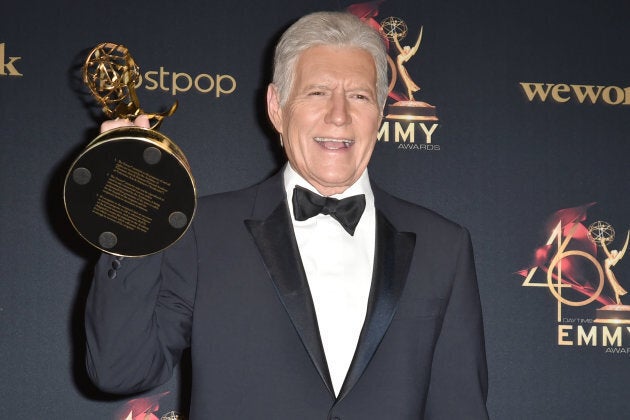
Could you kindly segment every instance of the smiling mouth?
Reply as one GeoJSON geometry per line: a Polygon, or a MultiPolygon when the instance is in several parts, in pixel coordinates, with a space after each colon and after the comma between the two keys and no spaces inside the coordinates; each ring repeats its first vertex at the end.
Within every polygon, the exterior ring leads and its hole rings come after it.
{"type": "Polygon", "coordinates": [[[315,137],[314,140],[319,144],[325,148],[331,150],[337,150],[341,149],[350,148],[355,142],[354,140],[319,137],[315,137]]]}

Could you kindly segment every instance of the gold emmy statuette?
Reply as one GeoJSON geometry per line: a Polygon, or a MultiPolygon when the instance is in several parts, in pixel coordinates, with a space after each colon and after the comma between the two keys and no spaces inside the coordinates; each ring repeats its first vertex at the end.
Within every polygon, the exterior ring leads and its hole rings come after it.
{"type": "Polygon", "coordinates": [[[139,70],[128,50],[123,45],[104,43],[94,48],[88,56],[83,67],[83,79],[109,118],[134,118],[141,114],[147,115],[152,123],[151,128],[121,127],[104,132],[94,139],[71,165],[64,182],[64,206],[74,228],[87,242],[104,252],[121,256],[144,256],[160,251],[178,240],[189,227],[196,209],[196,186],[187,160],[179,147],[164,135],[156,131],[164,118],[174,113],[178,103],[173,104],[167,112],[149,115],[141,110],[135,90],[140,75],[139,70]]]}
{"type": "Polygon", "coordinates": [[[389,57],[392,76],[390,87],[390,91],[393,90],[399,75],[405,87],[408,99],[395,102],[394,104],[387,106],[388,110],[387,119],[415,121],[423,122],[430,121],[438,121],[436,114],[436,107],[426,102],[415,100],[414,93],[420,90],[420,87],[414,82],[406,68],[405,65],[418,51],[422,38],[422,28],[420,29],[418,37],[413,46],[406,45],[401,47],[401,41],[408,35],[408,28],[406,23],[402,19],[394,17],[388,17],[382,21],[380,25],[384,35],[393,43],[397,51],[396,63],[394,64],[389,57]]]}
{"type": "Polygon", "coordinates": [[[609,223],[601,221],[597,221],[590,225],[588,229],[588,237],[603,250],[605,256],[604,265],[604,270],[607,282],[615,296],[615,304],[607,305],[596,310],[596,318],[594,322],[602,323],[625,324],[630,324],[630,305],[623,305],[620,297],[628,293],[621,285],[612,269],[624,256],[630,241],[630,230],[628,233],[624,244],[621,251],[615,250],[609,250],[608,245],[614,241],[615,237],[615,231],[609,223]]]}

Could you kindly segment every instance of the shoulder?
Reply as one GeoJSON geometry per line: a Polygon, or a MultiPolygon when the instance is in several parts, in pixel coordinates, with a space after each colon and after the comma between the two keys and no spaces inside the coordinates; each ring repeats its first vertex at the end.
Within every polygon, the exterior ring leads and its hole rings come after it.
{"type": "Polygon", "coordinates": [[[253,185],[242,189],[222,192],[205,195],[198,198],[198,209],[202,211],[211,208],[215,208],[218,206],[232,206],[239,205],[239,203],[245,203],[250,202],[255,197],[256,193],[257,185],[253,185]]]}
{"type": "Polygon", "coordinates": [[[244,220],[252,218],[257,219],[263,219],[286,198],[281,175],[277,174],[259,183],[237,190],[218,193],[201,197],[198,199],[196,212],[192,223],[197,226],[216,226],[223,223],[227,224],[236,223],[242,225],[244,220]]]}
{"type": "Polygon", "coordinates": [[[402,231],[413,232],[421,236],[430,237],[458,236],[467,235],[467,231],[463,226],[431,209],[415,203],[402,199],[391,194],[377,186],[372,185],[375,198],[375,206],[397,230],[402,231]]]}

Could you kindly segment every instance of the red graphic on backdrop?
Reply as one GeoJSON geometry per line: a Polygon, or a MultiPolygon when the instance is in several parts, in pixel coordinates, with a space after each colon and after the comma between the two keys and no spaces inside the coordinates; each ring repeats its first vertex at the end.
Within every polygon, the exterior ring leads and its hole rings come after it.
{"type": "Polygon", "coordinates": [[[138,398],[130,400],[120,409],[116,417],[116,420],[160,420],[160,418],[156,415],[160,407],[159,400],[170,393],[167,391],[162,393],[146,397],[138,398]]]}
{"type": "MultiPolygon", "coordinates": [[[[387,51],[390,52],[390,41],[382,29],[381,23],[376,20],[376,18],[379,14],[379,8],[381,4],[385,2],[385,0],[378,0],[376,1],[372,1],[353,4],[347,7],[346,11],[358,17],[367,24],[372,27],[380,33],[387,51]]],[[[402,94],[391,89],[387,95],[395,101],[402,101],[408,99],[402,94]]],[[[392,68],[395,68],[392,63],[392,68]]]]}
{"type": "Polygon", "coordinates": [[[626,354],[630,353],[627,341],[630,337],[630,305],[624,304],[621,297],[628,294],[616,274],[618,264],[623,258],[630,244],[630,229],[621,236],[621,241],[615,239],[615,230],[610,223],[600,220],[585,225],[588,210],[596,203],[589,203],[580,206],[559,210],[551,216],[545,226],[548,241],[534,249],[532,261],[528,267],[515,273],[525,278],[521,286],[545,288],[557,300],[557,344],[563,346],[600,346],[606,348],[606,353],[626,354]],[[586,309],[575,308],[584,307],[594,302],[598,307],[586,309]]]}
{"type": "Polygon", "coordinates": [[[596,300],[604,305],[615,303],[613,299],[601,293],[604,285],[601,267],[597,259],[598,255],[597,245],[590,237],[588,228],[582,223],[587,219],[587,210],[596,203],[591,203],[580,206],[561,210],[554,213],[546,224],[545,230],[549,238],[548,242],[535,250],[532,264],[527,268],[516,272],[525,278],[524,286],[538,284],[530,282],[538,268],[547,276],[549,289],[563,303],[573,306],[581,306],[596,300]],[[577,302],[574,297],[566,297],[563,289],[569,289],[588,298],[577,302]]]}
{"type": "MultiPolygon", "coordinates": [[[[362,3],[353,4],[347,7],[346,11],[358,17],[372,27],[378,31],[380,31],[380,24],[374,19],[379,13],[379,6],[386,0],[379,0],[375,1],[371,1],[362,3]]],[[[386,37],[384,41],[387,41],[386,37]]]]}

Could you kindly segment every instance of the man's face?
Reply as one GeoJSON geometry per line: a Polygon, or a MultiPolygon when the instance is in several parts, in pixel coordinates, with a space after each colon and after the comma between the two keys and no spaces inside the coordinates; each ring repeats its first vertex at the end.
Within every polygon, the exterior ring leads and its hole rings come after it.
{"type": "Polygon", "coordinates": [[[269,116],[276,129],[282,136],[286,153],[293,168],[323,195],[331,195],[343,192],[360,177],[368,163],[375,145],[380,121],[380,110],[376,97],[376,71],[373,57],[364,50],[356,48],[325,46],[315,46],[304,51],[297,59],[292,89],[284,106],[280,107],[278,95],[274,85],[270,85],[267,97],[269,116]]]}

